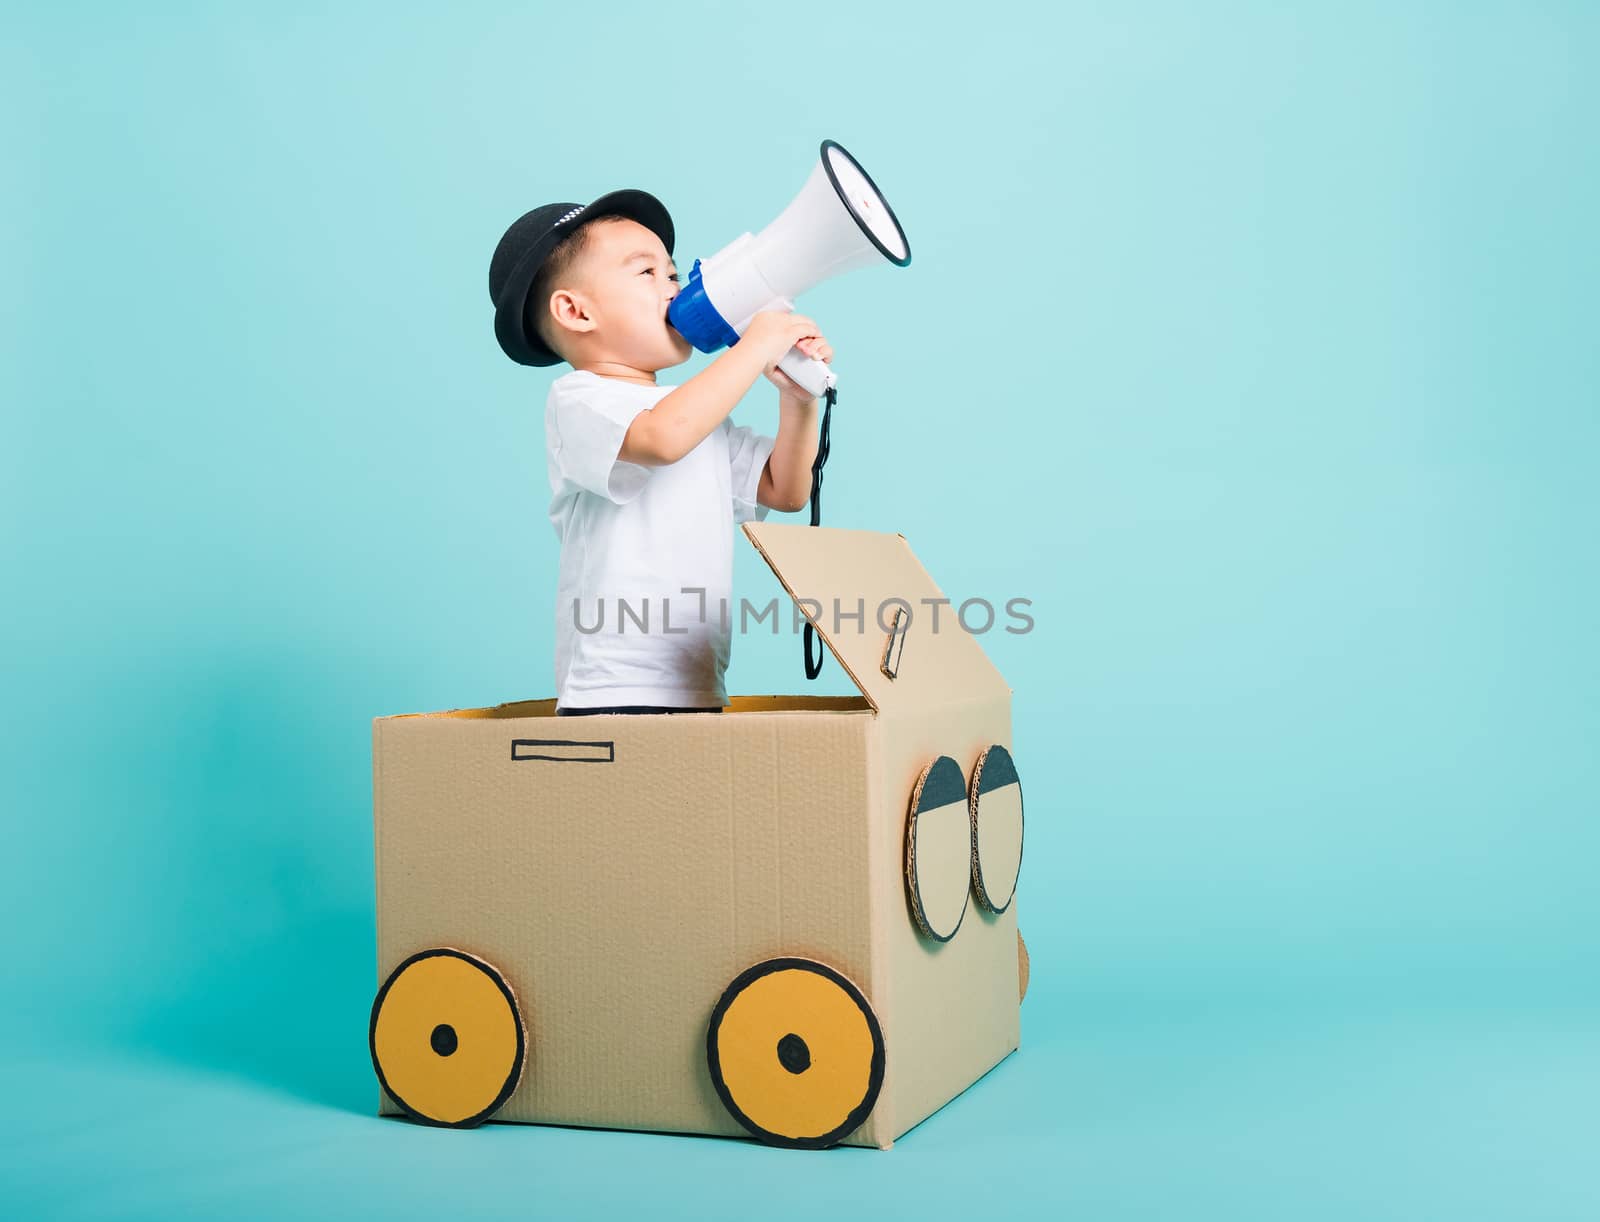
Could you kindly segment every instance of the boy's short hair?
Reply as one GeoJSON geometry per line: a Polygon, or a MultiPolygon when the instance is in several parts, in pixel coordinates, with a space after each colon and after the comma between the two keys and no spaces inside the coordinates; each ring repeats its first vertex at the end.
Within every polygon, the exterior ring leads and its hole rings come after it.
{"type": "Polygon", "coordinates": [[[554,325],[548,310],[550,297],[578,263],[588,246],[589,232],[595,225],[629,219],[618,215],[602,215],[579,225],[574,231],[564,237],[551,251],[535,276],[524,306],[524,325],[565,361],[567,356],[560,345],[560,328],[554,325]]]}

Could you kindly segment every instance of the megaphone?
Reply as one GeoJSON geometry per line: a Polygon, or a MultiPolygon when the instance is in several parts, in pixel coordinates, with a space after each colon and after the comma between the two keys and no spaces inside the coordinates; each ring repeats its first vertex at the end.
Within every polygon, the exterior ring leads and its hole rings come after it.
{"type": "MultiPolygon", "coordinates": [[[[687,282],[668,308],[668,322],[700,352],[710,353],[737,342],[756,313],[768,310],[793,311],[795,298],[822,281],[855,268],[884,261],[901,268],[912,260],[909,244],[898,219],[864,168],[836,141],[824,140],[810,178],[782,213],[756,235],[746,232],[708,259],[695,261],[687,282]]],[[[837,384],[830,366],[795,347],[777,365],[807,392],[819,397],[837,384]]]]}

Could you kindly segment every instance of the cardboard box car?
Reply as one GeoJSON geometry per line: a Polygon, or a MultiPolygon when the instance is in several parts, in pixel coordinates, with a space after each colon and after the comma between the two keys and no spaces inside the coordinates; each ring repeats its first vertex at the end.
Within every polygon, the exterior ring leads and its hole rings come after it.
{"type": "Polygon", "coordinates": [[[1011,689],[948,607],[936,632],[924,601],[944,598],[900,534],[753,521],[742,528],[854,682],[859,696],[735,696],[723,713],[555,717],[553,699],[374,719],[373,731],[378,980],[370,1033],[383,1111],[456,1126],[486,1119],[756,1137],[781,1145],[887,1147],[1019,1047],[1019,942],[1013,893],[1022,849],[1021,789],[1009,751],[1011,689]],[[864,616],[833,621],[834,599],[864,616]]]}

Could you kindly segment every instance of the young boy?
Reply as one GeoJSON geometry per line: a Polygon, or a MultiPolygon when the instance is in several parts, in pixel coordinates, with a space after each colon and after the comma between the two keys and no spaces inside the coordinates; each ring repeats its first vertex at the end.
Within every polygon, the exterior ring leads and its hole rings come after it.
{"type": "Polygon", "coordinates": [[[505,232],[492,258],[489,278],[497,338],[509,358],[530,366],[571,365],[551,386],[545,413],[548,470],[553,496],[548,514],[562,543],[556,615],[557,713],[722,711],[730,647],[733,524],[806,506],[817,445],[818,402],[774,365],[795,345],[815,358],[831,362],[832,350],[809,317],[779,312],[758,313],[737,343],[679,387],[657,384],[656,373],[687,360],[692,347],[667,321],[667,307],[678,292],[672,220],[658,200],[641,190],[609,192],[587,206],[553,203],[526,213],[505,232]],[[727,416],[762,375],[779,388],[779,424],[776,438],[731,423],[727,416]]]}

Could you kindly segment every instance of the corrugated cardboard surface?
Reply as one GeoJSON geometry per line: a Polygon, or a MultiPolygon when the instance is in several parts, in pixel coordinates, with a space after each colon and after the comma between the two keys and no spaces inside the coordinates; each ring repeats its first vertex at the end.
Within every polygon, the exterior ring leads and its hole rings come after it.
{"type": "Polygon", "coordinates": [[[888,1066],[877,1114],[896,1137],[942,1106],[1020,1045],[1015,903],[998,917],[969,897],[969,910],[953,939],[941,944],[920,932],[910,908],[902,867],[909,802],[918,775],[940,754],[952,755],[969,781],[978,754],[994,743],[1011,748],[1010,690],[973,635],[960,628],[954,604],[941,607],[935,633],[931,608],[921,600],[945,597],[900,534],[754,521],[743,527],[792,597],[821,604],[817,631],[877,711],[885,787],[873,804],[877,857],[891,864],[874,875],[880,921],[875,930],[876,1004],[885,1018],[888,1066]],[[879,668],[889,631],[879,628],[876,609],[895,597],[911,603],[913,616],[892,678],[879,668]],[[864,603],[864,624],[832,621],[835,599],[847,612],[864,603]]]}
{"type": "MultiPolygon", "coordinates": [[[[517,994],[530,1034],[528,1069],[498,1119],[743,1135],[714,1094],[703,1055],[707,1019],[721,991],[745,966],[778,955],[812,956],[845,972],[874,1000],[882,987],[873,963],[873,878],[896,873],[871,834],[873,796],[881,790],[870,711],[848,708],[667,716],[515,717],[484,710],[376,720],[374,732],[379,978],[416,950],[445,945],[480,955],[501,969],[517,994]],[[611,763],[511,758],[518,739],[611,744],[611,763]]],[[[883,1097],[849,1143],[887,1146],[894,1125],[883,1097]]]]}
{"type": "Polygon", "coordinates": [[[938,607],[922,602],[945,597],[900,534],[767,521],[747,523],[742,527],[792,597],[818,603],[816,629],[872,706],[883,712],[921,708],[954,700],[1008,697],[1011,691],[984,652],[978,638],[961,627],[956,614],[959,601],[938,607]],[[896,677],[892,679],[880,670],[894,612],[896,598],[910,605],[910,621],[899,649],[896,677]]]}
{"type": "MultiPolygon", "coordinates": [[[[881,1001],[892,1015],[885,1029],[888,1064],[880,1113],[891,1117],[896,1138],[966,1089],[1020,1044],[1017,900],[1000,916],[986,912],[971,895],[960,927],[948,942],[938,943],[918,930],[900,869],[890,869],[875,877],[882,919],[874,952],[888,993],[881,1001]]],[[[1010,747],[1010,696],[880,716],[883,791],[877,807],[890,816],[877,820],[878,853],[900,863],[910,797],[920,772],[940,754],[952,756],[968,780],[978,755],[994,742],[1010,747]]]]}

